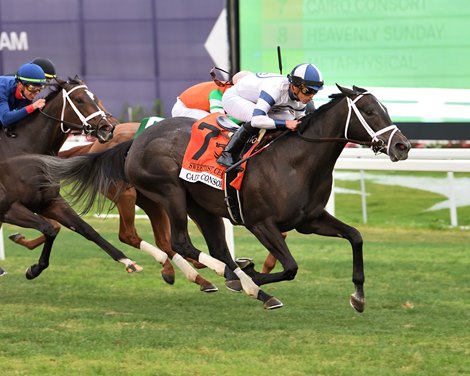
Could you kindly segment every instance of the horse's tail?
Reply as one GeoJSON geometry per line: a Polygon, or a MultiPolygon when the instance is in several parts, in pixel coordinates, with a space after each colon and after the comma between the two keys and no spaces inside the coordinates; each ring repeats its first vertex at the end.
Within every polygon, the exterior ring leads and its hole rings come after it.
{"type": "Polygon", "coordinates": [[[103,210],[106,202],[105,197],[111,190],[116,198],[124,191],[127,186],[127,179],[124,170],[125,157],[134,140],[129,140],[109,149],[100,152],[77,156],[66,159],[47,157],[41,158],[45,163],[44,173],[48,176],[51,181],[61,181],[63,186],[65,186],[66,195],[70,198],[70,204],[75,205],[80,204],[82,214],[89,212],[93,207],[96,202],[99,213],[103,210]],[[104,196],[99,195],[101,192],[104,196]]]}

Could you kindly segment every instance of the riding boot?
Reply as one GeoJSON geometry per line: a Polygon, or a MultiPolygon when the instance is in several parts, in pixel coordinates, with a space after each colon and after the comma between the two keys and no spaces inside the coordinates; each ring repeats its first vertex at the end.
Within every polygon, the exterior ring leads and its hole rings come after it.
{"type": "Polygon", "coordinates": [[[16,138],[17,136],[17,134],[12,131],[11,127],[5,127],[4,130],[5,135],[8,137],[12,138],[16,138]]]}
{"type": "Polygon", "coordinates": [[[237,162],[240,158],[240,154],[245,143],[250,138],[251,134],[244,126],[241,126],[232,136],[229,142],[217,160],[217,163],[228,168],[237,162]]]}

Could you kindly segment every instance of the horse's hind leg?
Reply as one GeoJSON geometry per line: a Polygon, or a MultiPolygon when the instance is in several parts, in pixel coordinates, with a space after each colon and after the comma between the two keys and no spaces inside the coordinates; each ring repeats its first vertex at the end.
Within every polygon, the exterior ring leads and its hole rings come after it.
{"type": "Polygon", "coordinates": [[[65,200],[61,196],[57,196],[48,207],[41,211],[41,214],[49,218],[55,219],[64,226],[78,233],[87,239],[95,243],[111,257],[115,260],[125,265],[128,272],[139,272],[143,270],[139,265],[130,259],[123,253],[103,238],[73,210],[65,200]]]}
{"type": "MultiPolygon", "coordinates": [[[[27,239],[23,234],[19,233],[16,233],[8,236],[9,239],[17,244],[21,245],[29,249],[30,250],[32,250],[36,248],[40,245],[44,243],[46,239],[44,235],[41,235],[36,238],[31,239],[27,239]]],[[[59,223],[56,221],[45,218],[45,220],[49,220],[52,226],[53,226],[57,233],[59,232],[61,227],[59,223]]]]}
{"type": "Polygon", "coordinates": [[[363,265],[363,241],[362,236],[357,229],[342,222],[328,213],[326,210],[321,215],[308,223],[304,224],[299,228],[296,229],[302,233],[313,233],[324,236],[346,238],[350,243],[352,248],[353,262],[353,267],[352,280],[355,286],[355,291],[350,298],[350,304],[357,312],[362,313],[365,307],[365,297],[363,287],[365,280],[363,265]]]}
{"type": "MultiPolygon", "coordinates": [[[[135,224],[135,218],[136,192],[133,187],[129,186],[116,200],[115,193],[115,189],[109,190],[107,194],[108,198],[115,202],[119,212],[119,240],[124,243],[132,246],[137,249],[144,250],[147,248],[145,243],[138,233],[135,224]]],[[[170,284],[174,284],[174,277],[175,273],[171,263],[163,252],[154,251],[150,254],[163,266],[161,273],[164,281],[170,284]]]]}
{"type": "MultiPolygon", "coordinates": [[[[199,274],[188,262],[177,253],[172,250],[171,245],[171,232],[169,219],[164,210],[161,206],[153,202],[141,194],[138,194],[137,203],[149,217],[157,246],[165,252],[184,274],[188,280],[197,284],[200,286],[201,291],[206,292],[214,292],[218,291],[218,288],[199,274]]],[[[141,249],[143,245],[145,250],[147,250],[152,256],[154,252],[154,247],[147,243],[148,244],[141,244],[141,249]]],[[[163,273],[165,269],[161,271],[164,279],[171,277],[171,275],[163,273]]],[[[174,270],[172,267],[173,273],[174,278],[174,270]]]]}
{"type": "Polygon", "coordinates": [[[37,264],[32,265],[26,270],[26,279],[33,279],[40,275],[49,265],[49,261],[53,243],[57,234],[57,231],[51,223],[40,216],[34,213],[19,203],[15,202],[5,214],[4,219],[5,222],[22,227],[35,229],[43,233],[45,239],[44,246],[37,264]]]}
{"type": "MultiPolygon", "coordinates": [[[[265,309],[273,309],[282,307],[283,305],[281,301],[263,291],[259,287],[236,263],[231,256],[226,242],[225,233],[225,227],[222,218],[211,214],[193,202],[190,202],[188,206],[188,212],[193,219],[197,222],[207,244],[211,256],[225,263],[226,265],[225,277],[227,278],[228,288],[234,281],[232,276],[234,275],[238,278],[244,292],[252,297],[262,301],[265,309]]],[[[199,261],[207,265],[206,260],[210,262],[209,256],[201,252],[199,261]]]]}

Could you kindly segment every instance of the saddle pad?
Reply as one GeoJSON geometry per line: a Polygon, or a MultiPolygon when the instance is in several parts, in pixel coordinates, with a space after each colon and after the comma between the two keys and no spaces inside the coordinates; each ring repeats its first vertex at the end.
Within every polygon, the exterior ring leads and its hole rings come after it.
{"type": "Polygon", "coordinates": [[[218,164],[216,160],[222,151],[224,146],[228,143],[229,136],[227,131],[224,131],[216,122],[216,118],[221,113],[211,114],[199,120],[192,125],[191,138],[184,155],[182,166],[179,177],[184,180],[190,182],[201,182],[219,190],[223,190],[223,185],[224,173],[226,168],[218,164]]]}
{"type": "Polygon", "coordinates": [[[140,125],[133,138],[135,139],[135,138],[143,132],[143,130],[150,126],[155,124],[162,120],[164,120],[164,118],[155,116],[153,117],[145,118],[141,120],[140,125]]]}

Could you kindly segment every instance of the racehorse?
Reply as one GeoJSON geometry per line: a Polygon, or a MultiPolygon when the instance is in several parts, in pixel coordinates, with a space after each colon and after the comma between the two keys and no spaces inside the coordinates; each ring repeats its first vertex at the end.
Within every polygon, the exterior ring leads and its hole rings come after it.
{"type": "MultiPolygon", "coordinates": [[[[135,217],[136,213],[135,209],[137,194],[134,188],[129,185],[119,197],[115,197],[114,192],[108,192],[108,198],[114,202],[119,213],[119,230],[118,237],[120,241],[135,248],[140,249],[142,240],[135,226],[135,217]]],[[[108,142],[102,143],[98,140],[85,144],[75,146],[69,149],[59,151],[58,155],[62,158],[68,158],[106,150],[115,146],[120,143],[133,139],[141,123],[120,123],[115,126],[113,138],[108,142]]],[[[171,257],[172,253],[165,250],[171,249],[170,238],[170,228],[167,220],[158,221],[157,217],[155,223],[160,223],[152,229],[154,230],[156,245],[171,257]]],[[[16,233],[9,236],[10,240],[31,250],[44,243],[45,237],[42,235],[32,239],[27,239],[22,233],[16,233]]],[[[161,272],[163,279],[170,284],[174,284],[175,278],[175,272],[171,263],[167,260],[163,264],[161,272]]],[[[264,263],[263,269],[267,272],[271,271],[274,267],[276,263],[276,259],[269,253],[264,263]]],[[[192,259],[191,262],[198,268],[206,267],[192,259]]],[[[54,223],[58,232],[60,230],[60,224],[54,223]]]]}
{"type": "MultiPolygon", "coordinates": [[[[106,193],[107,198],[115,203],[119,213],[119,240],[124,243],[147,252],[163,265],[161,273],[164,281],[170,284],[174,284],[175,278],[175,271],[169,259],[140,237],[135,226],[135,208],[136,204],[144,210],[148,216],[153,230],[156,244],[182,271],[187,279],[199,285],[202,292],[216,292],[218,288],[199,274],[183,259],[171,249],[170,232],[169,223],[165,213],[161,210],[146,209],[146,202],[140,197],[132,186],[122,183],[125,188],[122,194],[117,197],[113,188],[106,193]]],[[[77,146],[68,150],[59,151],[58,155],[63,158],[86,154],[105,150],[125,141],[133,139],[141,123],[122,123],[115,126],[113,139],[103,144],[97,140],[93,143],[77,146]]],[[[34,248],[44,243],[46,239],[45,234],[29,241],[21,234],[17,233],[8,237],[13,241],[30,249],[34,248]]],[[[51,222],[57,233],[60,229],[60,225],[55,222],[51,222]]]]}
{"type": "Polygon", "coordinates": [[[347,141],[373,146],[374,151],[388,154],[391,161],[405,160],[412,145],[392,122],[385,107],[375,96],[363,89],[353,86],[353,90],[339,86],[340,93],[332,95],[330,101],[303,118],[297,132],[286,131],[275,140],[275,144],[247,161],[245,177],[240,190],[241,204],[244,215],[244,225],[281,263],[283,271],[269,274],[259,273],[249,266],[242,270],[231,257],[225,239],[222,217],[229,217],[223,191],[201,183],[189,183],[179,178],[183,157],[190,138],[193,120],[185,118],[173,118],[161,121],[158,125],[148,128],[135,140],[126,142],[104,152],[63,160],[48,158],[36,159],[53,182],[57,178],[76,185],[69,193],[73,199],[82,199],[86,191],[89,196],[85,207],[91,208],[97,191],[106,191],[106,187],[116,181],[126,180],[149,201],[165,210],[170,221],[172,248],[182,255],[198,260],[231,282],[236,275],[243,290],[250,296],[262,301],[266,310],[283,306],[281,301],[262,290],[259,286],[269,283],[294,279],[299,268],[281,233],[295,229],[302,234],[314,234],[347,239],[352,247],[353,264],[352,279],[356,289],[350,298],[350,304],[358,312],[363,312],[365,307],[363,259],[363,239],[359,231],[335,218],[324,209],[332,188],[332,175],[335,163],[347,141]],[[211,256],[200,251],[192,245],[187,228],[187,214],[197,221],[204,236],[211,256]]]}
{"type": "Polygon", "coordinates": [[[141,271],[141,267],[104,239],[71,208],[59,194],[60,186],[46,188],[37,186],[42,181],[35,168],[17,161],[14,157],[31,154],[41,154],[56,155],[72,129],[95,137],[101,142],[108,142],[113,136],[114,125],[108,120],[105,110],[100,106],[99,101],[79,78],[66,80],[55,79],[41,94],[46,100],[46,106],[41,110],[29,115],[15,124],[16,138],[0,137],[0,156],[2,173],[0,177],[0,224],[5,223],[36,229],[44,234],[45,242],[38,263],[29,267],[26,272],[26,278],[31,279],[37,277],[48,265],[52,246],[58,230],[45,218],[51,218],[97,244],[115,260],[124,264],[128,272],[141,271]]]}

